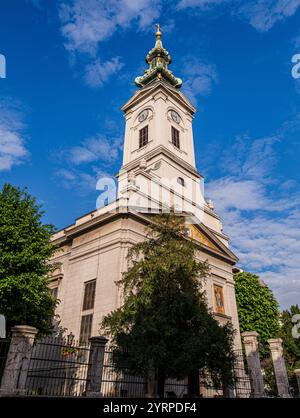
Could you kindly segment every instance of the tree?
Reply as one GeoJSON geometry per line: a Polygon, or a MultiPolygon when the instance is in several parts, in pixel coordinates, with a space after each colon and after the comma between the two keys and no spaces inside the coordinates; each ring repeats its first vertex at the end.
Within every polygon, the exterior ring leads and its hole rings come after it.
{"type": "Polygon", "coordinates": [[[6,183],[0,193],[0,312],[6,316],[8,330],[11,326],[25,324],[35,326],[41,334],[48,333],[51,329],[51,322],[54,312],[56,301],[49,292],[47,284],[47,277],[52,268],[49,261],[55,250],[55,246],[49,241],[54,230],[53,226],[42,223],[41,219],[43,214],[35,199],[29,195],[26,189],[22,190],[6,183]]]}
{"type": "Polygon", "coordinates": [[[264,282],[256,275],[246,272],[241,272],[234,275],[236,296],[240,329],[241,332],[252,331],[257,331],[259,335],[261,364],[264,372],[265,392],[270,396],[274,396],[277,392],[272,360],[269,354],[267,339],[278,337],[279,327],[279,308],[278,303],[274,297],[272,292],[264,282]]]}
{"type": "Polygon", "coordinates": [[[118,284],[123,289],[124,305],[106,316],[102,323],[103,332],[111,338],[114,362],[118,369],[126,368],[133,374],[149,377],[155,372],[160,384],[158,393],[162,394],[164,378],[182,378],[188,375],[193,376],[205,368],[209,371],[215,384],[231,384],[234,357],[232,349],[233,341],[233,332],[230,325],[220,326],[208,309],[202,284],[208,273],[207,263],[196,261],[196,244],[187,238],[183,218],[172,214],[157,215],[146,240],[131,247],[128,254],[129,267],[118,284]]]}
{"type": "Polygon", "coordinates": [[[258,332],[261,344],[265,344],[268,339],[277,337],[279,330],[279,310],[278,303],[274,297],[272,291],[260,280],[258,276],[247,272],[240,272],[234,275],[236,296],[240,328],[241,332],[252,331],[258,332]]]}
{"type": "Polygon", "coordinates": [[[298,305],[291,305],[290,309],[284,310],[281,314],[281,325],[279,333],[280,338],[283,340],[284,356],[287,368],[288,375],[290,383],[296,392],[298,392],[298,387],[295,375],[294,370],[300,368],[300,338],[296,338],[293,336],[292,329],[295,324],[292,321],[292,316],[300,314],[300,309],[298,305]]]}

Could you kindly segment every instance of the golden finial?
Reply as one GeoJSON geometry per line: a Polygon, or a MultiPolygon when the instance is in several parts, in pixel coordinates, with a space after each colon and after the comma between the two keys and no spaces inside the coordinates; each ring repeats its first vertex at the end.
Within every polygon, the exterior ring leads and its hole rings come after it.
{"type": "Polygon", "coordinates": [[[160,25],[158,22],[156,25],[155,24],[157,30],[156,31],[155,35],[156,37],[156,41],[155,48],[161,49],[162,47],[162,36],[160,25]]]}

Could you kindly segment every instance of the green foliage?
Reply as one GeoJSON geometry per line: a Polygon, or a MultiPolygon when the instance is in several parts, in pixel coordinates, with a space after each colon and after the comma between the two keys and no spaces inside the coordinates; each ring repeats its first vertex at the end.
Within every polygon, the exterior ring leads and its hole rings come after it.
{"type": "Polygon", "coordinates": [[[21,190],[6,183],[0,193],[0,312],[6,316],[8,328],[12,326],[25,324],[37,327],[42,334],[50,331],[51,327],[50,323],[53,315],[56,302],[51,296],[47,286],[47,276],[52,267],[49,260],[55,250],[54,246],[49,240],[54,230],[52,226],[43,224],[41,220],[43,213],[33,197],[28,194],[27,190],[21,190]]]}
{"type": "Polygon", "coordinates": [[[147,376],[154,370],[166,377],[182,378],[187,375],[206,368],[210,371],[215,383],[228,383],[232,381],[233,351],[232,353],[233,332],[230,326],[221,327],[208,310],[204,293],[202,289],[202,283],[208,273],[207,263],[197,261],[195,244],[185,237],[186,232],[183,219],[177,216],[166,214],[155,217],[155,223],[150,229],[146,240],[133,246],[128,253],[129,267],[118,284],[122,288],[124,296],[123,306],[105,317],[101,325],[105,334],[111,337],[116,368],[127,367],[131,373],[147,376]]]}
{"type": "Polygon", "coordinates": [[[240,326],[241,332],[252,331],[258,332],[261,343],[265,344],[268,339],[277,337],[279,330],[279,314],[278,303],[274,297],[272,291],[264,284],[260,280],[258,276],[247,272],[241,272],[234,275],[236,296],[240,326]]]}
{"type": "Polygon", "coordinates": [[[294,374],[294,369],[300,369],[300,338],[294,338],[292,334],[292,329],[295,324],[292,321],[292,317],[295,315],[300,314],[300,309],[298,305],[292,305],[289,310],[284,310],[281,314],[281,326],[279,334],[283,341],[284,355],[285,359],[290,383],[294,388],[297,393],[298,389],[296,378],[294,374]]]}

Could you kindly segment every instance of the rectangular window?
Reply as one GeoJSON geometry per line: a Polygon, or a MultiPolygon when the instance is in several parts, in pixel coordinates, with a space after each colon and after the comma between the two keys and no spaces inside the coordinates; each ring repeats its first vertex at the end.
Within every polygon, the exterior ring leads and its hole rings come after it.
{"type": "Polygon", "coordinates": [[[180,144],[179,131],[172,126],[171,128],[172,136],[172,142],[174,146],[180,149],[180,144]]]}
{"type": "Polygon", "coordinates": [[[88,342],[88,340],[91,336],[92,325],[93,315],[91,314],[89,315],[83,315],[81,318],[80,337],[80,341],[81,343],[86,342],[88,342]]]}
{"type": "Polygon", "coordinates": [[[148,126],[146,126],[140,130],[139,133],[139,148],[141,148],[145,146],[148,142],[148,126]]]}
{"type": "Polygon", "coordinates": [[[91,309],[95,308],[94,307],[95,294],[96,284],[96,280],[91,280],[93,281],[85,282],[84,293],[83,307],[82,309],[83,311],[91,309]]]}

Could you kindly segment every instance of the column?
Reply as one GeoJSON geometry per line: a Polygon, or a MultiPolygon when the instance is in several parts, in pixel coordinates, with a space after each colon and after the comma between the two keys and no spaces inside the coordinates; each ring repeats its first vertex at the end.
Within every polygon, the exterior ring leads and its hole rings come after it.
{"type": "Polygon", "coordinates": [[[254,331],[250,332],[246,332],[242,333],[246,355],[251,385],[251,392],[252,392],[251,396],[256,398],[265,397],[264,388],[264,383],[261,368],[259,354],[258,343],[257,339],[258,333],[254,331]]]}
{"type": "Polygon", "coordinates": [[[289,387],[289,383],[286,368],[285,361],[283,355],[282,339],[278,338],[276,339],[269,339],[268,342],[270,347],[273,364],[276,381],[278,392],[278,397],[290,397],[289,387]]]}
{"type": "Polygon", "coordinates": [[[26,381],[32,349],[36,335],[38,331],[35,327],[24,325],[12,327],[12,336],[4,371],[2,379],[0,392],[2,396],[9,395],[15,395],[19,394],[22,395],[26,393],[26,381]]]}
{"type": "Polygon", "coordinates": [[[105,347],[108,340],[107,338],[100,336],[96,336],[89,339],[91,345],[90,346],[89,362],[87,376],[87,385],[86,396],[95,397],[102,397],[101,390],[102,376],[103,372],[105,351],[105,347]]]}

